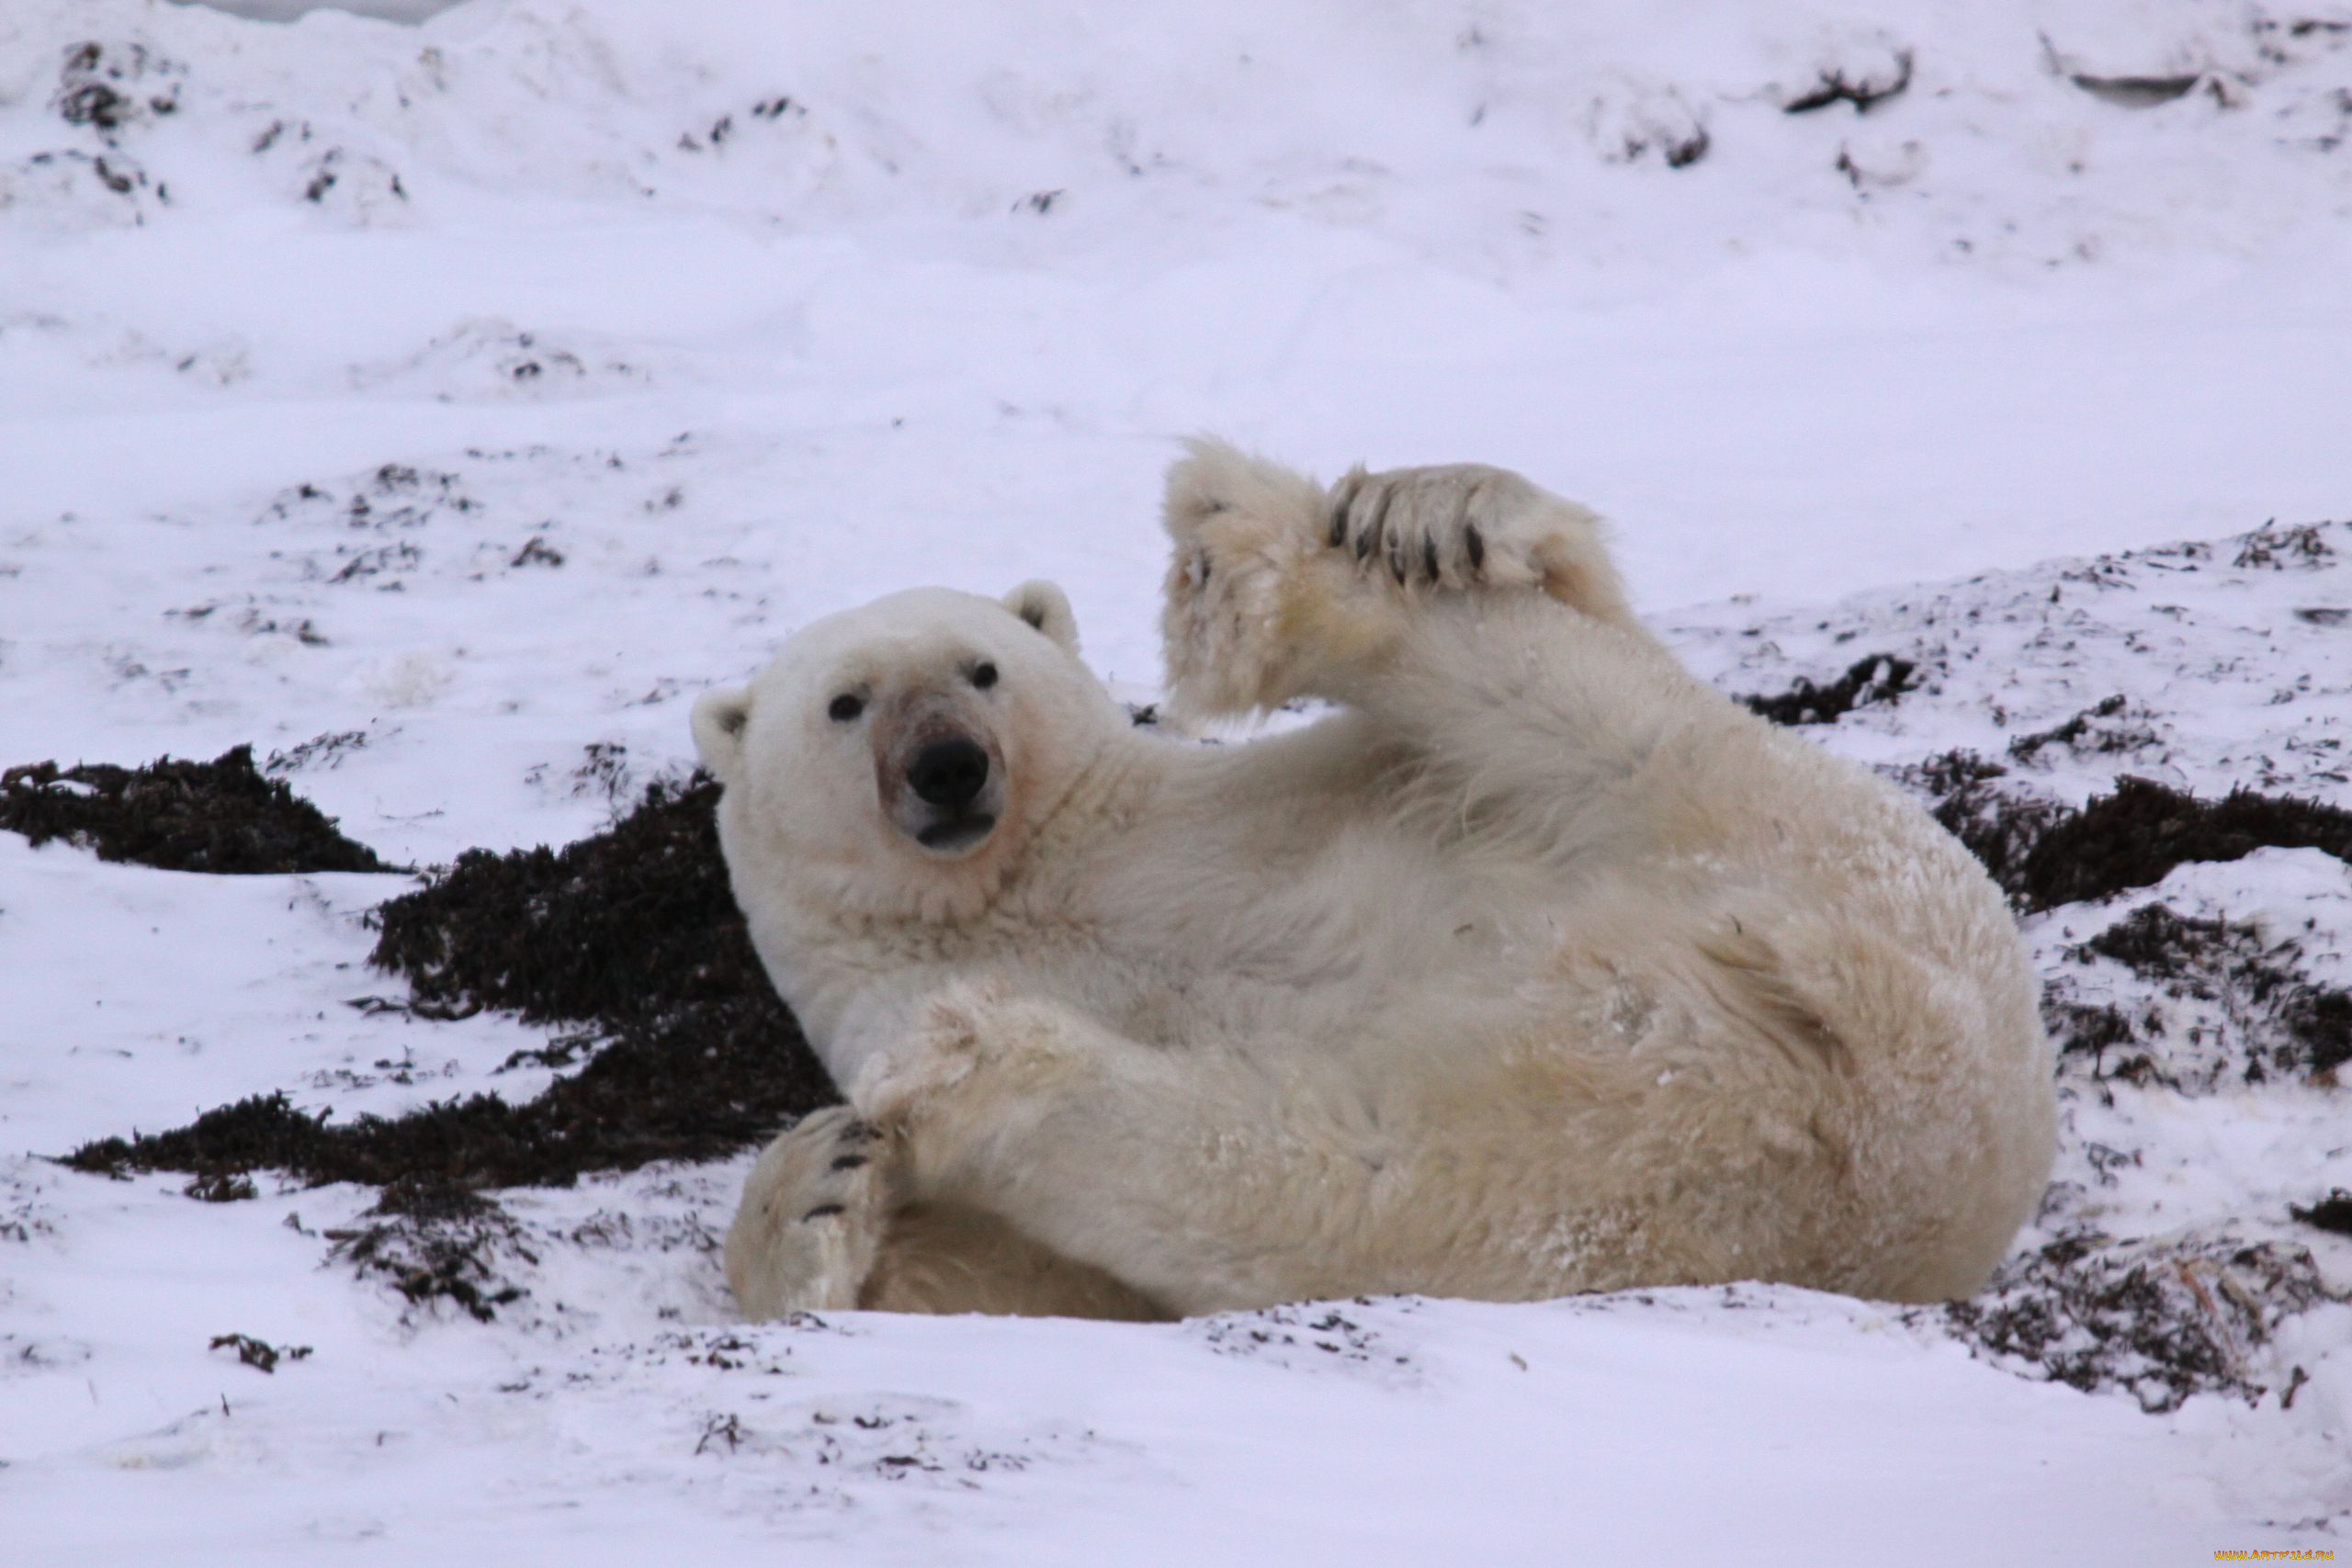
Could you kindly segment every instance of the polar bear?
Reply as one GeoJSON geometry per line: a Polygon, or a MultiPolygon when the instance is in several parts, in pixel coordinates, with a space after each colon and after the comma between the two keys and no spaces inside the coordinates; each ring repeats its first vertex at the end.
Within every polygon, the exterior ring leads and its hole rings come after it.
{"type": "Polygon", "coordinates": [[[723,785],[718,825],[733,886],[765,966],[849,1101],[787,1130],[758,1160],[727,1243],[727,1274],[747,1315],[853,1307],[1154,1317],[1384,1292],[1516,1301],[1634,1286],[1763,1280],[1906,1302],[1975,1291],[2039,1198],[2054,1153],[2053,1065],[2018,936],[1998,893],[1963,849],[1892,786],[1753,716],[1691,677],[1632,615],[1594,515],[1508,471],[1473,465],[1351,473],[1331,489],[1224,445],[1198,442],[1169,475],[1164,626],[1170,712],[1196,721],[1318,700],[1332,710],[1303,728],[1210,747],[1136,728],[1083,664],[1065,595],[1033,582],[1000,600],[921,588],[808,626],[746,689],[710,692],[693,711],[698,751],[723,785]]]}

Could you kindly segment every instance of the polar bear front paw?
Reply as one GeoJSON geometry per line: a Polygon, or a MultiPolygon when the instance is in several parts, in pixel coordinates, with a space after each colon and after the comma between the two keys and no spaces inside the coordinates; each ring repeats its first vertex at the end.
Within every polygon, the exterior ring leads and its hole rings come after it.
{"type": "Polygon", "coordinates": [[[1356,468],[1331,489],[1323,544],[1368,576],[1387,577],[1399,590],[1463,590],[1537,586],[1574,608],[1609,619],[1625,615],[1623,593],[1604,550],[1597,514],[1544,491],[1515,472],[1485,465],[1463,464],[1396,469],[1375,474],[1356,468]]]}
{"type": "Polygon", "coordinates": [[[755,1320],[783,1317],[796,1312],[854,1309],[876,1259],[888,1223],[891,1202],[888,1167],[893,1156],[885,1135],[846,1106],[815,1111],[771,1144],[754,1168],[726,1241],[726,1275],[745,1315],[755,1320]]]}
{"type": "Polygon", "coordinates": [[[981,1024],[967,1002],[951,996],[926,1004],[904,1039],[869,1056],[851,1088],[852,1101],[875,1122],[886,1125],[901,1121],[950,1093],[969,1076],[983,1055],[981,1024]]]}
{"type": "Polygon", "coordinates": [[[1000,979],[959,980],[922,1004],[898,1043],[870,1057],[850,1088],[851,1101],[865,1118],[891,1136],[910,1182],[922,1190],[952,1175],[973,1150],[989,1146],[1066,1101],[1086,1077],[1086,1065],[1096,1058],[1086,1024],[1055,1001],[1017,993],[1000,979]]]}
{"type": "Polygon", "coordinates": [[[999,979],[958,980],[921,1005],[900,1040],[869,1056],[850,1089],[852,1102],[875,1125],[890,1129],[991,1087],[988,1080],[1004,1076],[994,1069],[1023,1064],[1037,1065],[1058,1054],[1060,1034],[1046,1006],[1020,999],[999,979]]]}

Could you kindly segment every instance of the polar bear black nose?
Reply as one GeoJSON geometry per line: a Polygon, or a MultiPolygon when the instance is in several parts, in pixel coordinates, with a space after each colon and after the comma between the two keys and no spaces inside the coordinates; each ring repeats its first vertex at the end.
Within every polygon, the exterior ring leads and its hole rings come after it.
{"type": "Polygon", "coordinates": [[[917,795],[928,804],[950,809],[961,809],[978,796],[987,782],[989,765],[986,751],[973,741],[960,738],[935,741],[923,747],[908,769],[907,780],[917,795]]]}

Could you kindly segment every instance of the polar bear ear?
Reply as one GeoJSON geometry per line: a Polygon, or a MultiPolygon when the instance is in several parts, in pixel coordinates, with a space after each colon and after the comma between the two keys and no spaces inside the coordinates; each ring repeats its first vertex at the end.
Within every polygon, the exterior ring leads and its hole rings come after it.
{"type": "Polygon", "coordinates": [[[1001,603],[1017,615],[1072,654],[1078,653],[1079,643],[1074,615],[1067,597],[1057,586],[1046,581],[1030,581],[1020,585],[1006,595],[1001,603]]]}
{"type": "Polygon", "coordinates": [[[744,750],[743,736],[751,712],[751,694],[747,689],[732,688],[707,691],[696,702],[691,713],[691,728],[703,765],[724,784],[733,784],[741,772],[744,750]]]}

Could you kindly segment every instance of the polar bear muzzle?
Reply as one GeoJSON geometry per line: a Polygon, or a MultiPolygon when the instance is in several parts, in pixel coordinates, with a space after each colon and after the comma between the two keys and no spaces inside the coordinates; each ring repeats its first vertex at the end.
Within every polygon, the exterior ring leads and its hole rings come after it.
{"type": "Polygon", "coordinates": [[[991,835],[1005,807],[1003,761],[990,737],[974,734],[945,715],[933,714],[907,727],[896,740],[877,747],[877,782],[887,812],[897,828],[929,853],[959,857],[979,847],[991,835]]]}

